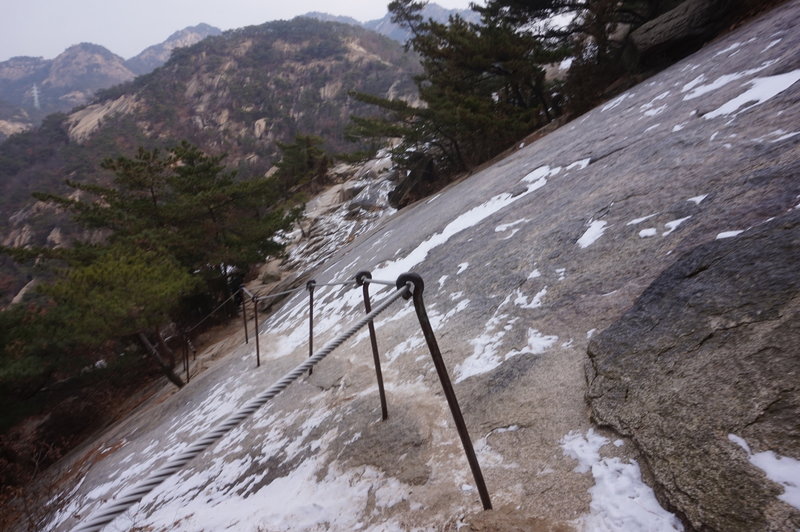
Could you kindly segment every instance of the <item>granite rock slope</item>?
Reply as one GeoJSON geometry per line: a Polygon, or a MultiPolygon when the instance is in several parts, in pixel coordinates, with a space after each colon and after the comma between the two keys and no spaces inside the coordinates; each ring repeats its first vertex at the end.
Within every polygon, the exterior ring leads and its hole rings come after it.
{"type": "MultiPolygon", "coordinates": [[[[709,516],[696,517],[680,499],[670,498],[657,469],[639,468],[650,461],[636,450],[636,435],[626,439],[591,422],[585,373],[589,340],[621,319],[653,282],[692,249],[730,236],[729,245],[747,247],[744,237],[794,209],[800,202],[800,181],[793,176],[800,156],[800,34],[800,1],[785,4],[600,107],[435,195],[401,210],[333,252],[309,275],[321,284],[350,278],[363,269],[386,281],[412,269],[425,279],[425,300],[496,510],[483,512],[412,308],[399,302],[376,321],[390,417],[382,423],[368,334],[362,331],[293,386],[144,499],[108,528],[291,530],[522,528],[537,523],[553,529],[681,530],[685,525],[712,529],[720,524],[709,516]],[[662,495],[660,505],[646,480],[662,495]]],[[[307,298],[301,293],[290,298],[261,326],[261,367],[255,369],[253,344],[241,344],[182,391],[110,430],[87,452],[110,449],[101,460],[65,463],[67,485],[48,527],[65,531],[197,438],[308,356],[307,298]]],[[[343,285],[315,291],[315,346],[322,346],[363,314],[361,291],[343,285]]],[[[755,492],[770,507],[756,527],[777,529],[791,514],[774,485],[755,492]]],[[[746,451],[733,441],[718,458],[718,470],[745,467],[746,451]]],[[[753,446],[754,458],[774,442],[744,428],[734,435],[753,446]]],[[[390,292],[374,286],[376,302],[390,292]]],[[[797,459],[790,448],[769,448],[797,459]]]]}

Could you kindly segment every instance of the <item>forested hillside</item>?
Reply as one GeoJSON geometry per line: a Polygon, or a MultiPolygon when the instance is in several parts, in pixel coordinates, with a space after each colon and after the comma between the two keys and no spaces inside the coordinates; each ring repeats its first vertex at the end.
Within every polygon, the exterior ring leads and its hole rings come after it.
{"type": "MultiPolygon", "coordinates": [[[[297,135],[312,135],[323,139],[322,149],[332,153],[353,151],[367,146],[348,143],[344,130],[352,114],[370,113],[369,108],[348,96],[351,90],[395,97],[414,98],[415,91],[409,76],[418,68],[415,59],[403,52],[401,45],[366,30],[344,25],[300,19],[244,28],[179,50],[165,66],[133,81],[100,93],[94,102],[68,115],[51,115],[39,129],[14,136],[0,146],[0,242],[6,245],[44,245],[62,221],[32,215],[38,208],[30,206],[33,191],[65,192],[64,179],[82,182],[106,182],[110,176],[99,165],[104,158],[134,153],[139,146],[166,148],[184,139],[214,154],[227,154],[226,165],[238,171],[242,177],[263,176],[279,159],[279,143],[292,143],[297,135]]],[[[3,302],[8,302],[26,275],[4,279],[3,302]]],[[[68,238],[68,229],[55,233],[68,238]]]]}

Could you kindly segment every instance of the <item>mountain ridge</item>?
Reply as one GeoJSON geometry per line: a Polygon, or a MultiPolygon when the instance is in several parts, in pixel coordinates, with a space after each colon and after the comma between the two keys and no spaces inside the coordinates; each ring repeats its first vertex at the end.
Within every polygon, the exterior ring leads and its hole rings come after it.
{"type": "MultiPolygon", "coordinates": [[[[176,31],[161,43],[149,46],[136,55],[125,60],[101,45],[90,43],[83,43],[69,47],[53,59],[29,56],[16,56],[0,63],[0,143],[10,135],[31,129],[50,113],[71,111],[75,107],[87,104],[98,90],[106,89],[140,75],[144,75],[165,64],[175,49],[190,46],[208,37],[219,36],[223,31],[205,22],[176,31]],[[83,67],[91,67],[91,71],[75,67],[77,49],[95,57],[82,57],[83,67]],[[72,63],[74,71],[66,67],[72,63]]],[[[368,29],[402,43],[409,39],[408,31],[391,22],[391,15],[362,23],[353,18],[318,12],[310,12],[300,16],[325,21],[338,22],[368,29]]],[[[477,14],[469,10],[444,8],[432,2],[423,9],[423,15],[445,23],[449,16],[456,14],[468,20],[478,21],[477,14]]]]}
{"type": "Polygon", "coordinates": [[[345,128],[352,113],[367,114],[373,110],[349,97],[350,90],[413,99],[417,91],[409,74],[419,67],[413,55],[407,54],[399,43],[365,29],[346,25],[299,18],[289,21],[278,21],[228,32],[176,50],[169,61],[159,69],[112,88],[99,91],[91,103],[67,115],[50,115],[40,128],[0,143],[0,211],[5,219],[0,222],[1,243],[44,244],[54,226],[19,215],[31,205],[30,193],[39,190],[63,191],[63,180],[97,181],[107,178],[99,167],[101,159],[135,151],[140,145],[163,147],[185,139],[216,153],[228,153],[227,164],[247,176],[267,174],[279,155],[278,143],[291,143],[298,134],[323,137],[326,149],[334,153],[358,149],[346,139],[345,128]]]}
{"type": "Polygon", "coordinates": [[[7,108],[0,110],[0,120],[8,123],[0,124],[0,142],[12,134],[30,129],[51,113],[69,111],[78,106],[87,104],[97,91],[122,83],[149,72],[166,62],[171,52],[176,48],[193,44],[208,36],[221,34],[220,30],[206,24],[200,24],[177,31],[161,43],[149,47],[133,57],[126,60],[100,45],[92,43],[82,43],[71,46],[51,60],[38,57],[19,56],[0,63],[0,100],[7,108]]]}
{"type": "MultiPolygon", "coordinates": [[[[344,17],[316,11],[307,13],[301,16],[319,19],[325,21],[331,21],[360,26],[386,36],[401,43],[407,42],[413,36],[409,30],[400,26],[392,21],[392,14],[388,13],[383,17],[363,22],[357,20],[351,17],[344,17]]],[[[457,15],[469,22],[480,22],[480,16],[474,11],[467,9],[448,9],[433,2],[426,4],[420,13],[424,19],[431,19],[440,23],[447,23],[451,16],[457,15]]]]}

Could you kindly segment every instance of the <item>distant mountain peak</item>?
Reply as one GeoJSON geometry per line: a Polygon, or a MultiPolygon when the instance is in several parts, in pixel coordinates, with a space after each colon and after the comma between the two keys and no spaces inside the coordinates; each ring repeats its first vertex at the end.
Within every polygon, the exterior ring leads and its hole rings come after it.
{"type": "Polygon", "coordinates": [[[105,89],[132,79],[137,75],[145,74],[166,63],[174,49],[193,45],[207,37],[222,34],[221,30],[208,24],[202,23],[175,32],[164,42],[147,48],[143,52],[127,61],[101,45],[85,42],[70,46],[53,59],[19,56],[0,63],[0,122],[5,121],[6,125],[0,128],[0,142],[11,133],[30,128],[49,113],[68,110],[87,103],[98,89],[105,89]]]}
{"type": "Polygon", "coordinates": [[[354,18],[346,16],[333,15],[331,14],[317,11],[313,11],[299,16],[303,17],[315,19],[326,22],[336,22],[358,26],[363,26],[363,23],[354,18]]]}
{"type": "MultiPolygon", "coordinates": [[[[410,39],[411,35],[408,30],[392,22],[390,12],[381,18],[361,23],[354,18],[313,11],[300,16],[330,22],[338,22],[362,27],[376,32],[399,42],[404,43],[410,39]]],[[[479,22],[480,18],[477,12],[465,9],[451,9],[445,8],[435,3],[427,3],[422,11],[422,16],[426,19],[432,19],[437,22],[446,23],[450,16],[457,14],[466,20],[472,22],[479,22]]]]}
{"type": "Polygon", "coordinates": [[[223,33],[220,29],[205,23],[201,23],[194,26],[190,26],[173,33],[162,43],[148,47],[136,56],[129,59],[125,63],[128,68],[137,75],[146,74],[164,64],[169,58],[174,49],[193,45],[209,36],[215,36],[223,33]]]}

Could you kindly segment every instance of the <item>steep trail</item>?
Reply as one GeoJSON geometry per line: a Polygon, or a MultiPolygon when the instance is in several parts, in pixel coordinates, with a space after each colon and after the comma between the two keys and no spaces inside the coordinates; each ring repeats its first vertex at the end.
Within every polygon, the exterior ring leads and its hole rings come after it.
{"type": "MultiPolygon", "coordinates": [[[[592,426],[584,398],[587,339],[614,322],[681,251],[717,238],[730,238],[800,205],[800,82],[800,1],[783,5],[582,117],[435,196],[396,213],[374,231],[335,252],[313,276],[320,283],[351,277],[360,270],[371,270],[375,278],[390,279],[410,269],[426,279],[426,302],[496,509],[481,514],[478,497],[410,304],[402,304],[376,322],[388,398],[389,419],[382,423],[368,337],[363,331],[285,392],[109,526],[110,531],[144,526],[186,530],[248,530],[455,529],[462,521],[478,529],[513,525],[586,529],[669,530],[680,527],[676,518],[660,508],[642,481],[632,445],[592,426]]],[[[179,393],[108,432],[99,445],[110,450],[90,468],[73,472],[78,483],[65,493],[63,508],[53,516],[48,529],[68,530],[110,498],[176,454],[307,356],[306,300],[302,294],[288,300],[261,328],[262,366],[255,370],[253,345],[241,345],[179,393]]],[[[315,345],[322,345],[362,315],[361,291],[330,288],[316,292],[315,345]]]]}

